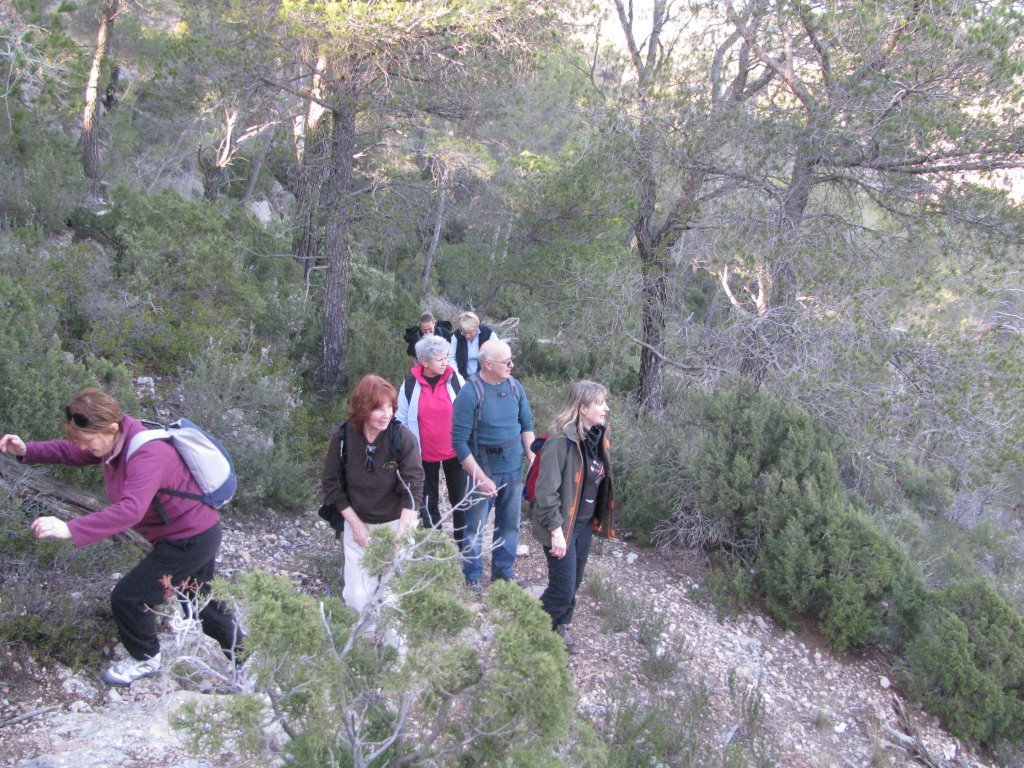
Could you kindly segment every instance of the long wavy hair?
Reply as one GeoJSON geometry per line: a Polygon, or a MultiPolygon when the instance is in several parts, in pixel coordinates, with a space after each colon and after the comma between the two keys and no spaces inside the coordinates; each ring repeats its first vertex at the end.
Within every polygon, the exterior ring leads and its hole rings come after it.
{"type": "Polygon", "coordinates": [[[574,424],[579,428],[580,412],[582,408],[591,404],[600,399],[607,399],[608,391],[603,385],[589,380],[580,380],[573,385],[570,391],[566,402],[553,418],[551,429],[551,434],[561,434],[567,425],[574,424]]]}

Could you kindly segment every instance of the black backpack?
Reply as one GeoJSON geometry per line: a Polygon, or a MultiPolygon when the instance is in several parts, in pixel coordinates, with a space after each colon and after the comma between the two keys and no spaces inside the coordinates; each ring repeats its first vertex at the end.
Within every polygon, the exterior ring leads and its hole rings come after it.
{"type": "MultiPolygon", "coordinates": [[[[406,402],[410,404],[413,391],[417,382],[414,376],[411,373],[406,376],[404,383],[404,391],[406,402]]],[[[448,382],[452,386],[453,392],[457,395],[462,386],[457,376],[453,374],[448,382]]]]}

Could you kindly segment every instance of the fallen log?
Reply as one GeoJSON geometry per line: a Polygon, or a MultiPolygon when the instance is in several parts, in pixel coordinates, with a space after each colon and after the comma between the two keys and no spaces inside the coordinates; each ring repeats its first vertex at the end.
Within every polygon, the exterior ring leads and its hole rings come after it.
{"type": "MultiPolygon", "coordinates": [[[[66,521],[99,510],[108,503],[97,494],[58,481],[50,476],[39,466],[21,464],[9,456],[0,455],[0,481],[11,489],[11,494],[19,497],[22,501],[40,506],[56,517],[66,521]]],[[[142,536],[131,529],[119,535],[130,541],[148,546],[148,541],[142,536]]]]}

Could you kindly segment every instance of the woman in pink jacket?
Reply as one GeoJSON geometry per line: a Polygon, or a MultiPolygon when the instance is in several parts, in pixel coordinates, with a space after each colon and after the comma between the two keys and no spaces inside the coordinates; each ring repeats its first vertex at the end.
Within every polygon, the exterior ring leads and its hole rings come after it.
{"type": "MultiPolygon", "coordinates": [[[[113,615],[128,657],[102,672],[105,682],[123,687],[159,671],[161,660],[155,614],[151,609],[168,599],[170,586],[204,599],[215,572],[215,560],[222,539],[219,512],[200,501],[159,492],[164,489],[202,496],[202,492],[177,450],[167,440],[152,440],[140,446],[127,461],[126,449],[133,436],[147,429],[141,422],[123,413],[117,401],[99,390],[82,389],[65,409],[64,439],[27,443],[13,433],[0,436],[0,451],[16,456],[20,462],[61,464],[69,466],[102,465],[109,504],[100,510],[66,522],[54,516],[41,516],[30,524],[37,538],[70,539],[79,548],[130,529],[142,534],[154,547],[114,588],[111,595],[113,615]]],[[[218,642],[230,660],[240,653],[242,634],[231,614],[218,601],[209,601],[199,614],[204,632],[218,642]]]]}
{"type": "Polygon", "coordinates": [[[441,522],[439,506],[439,489],[440,471],[444,472],[449,501],[453,509],[452,518],[454,540],[460,551],[465,525],[465,512],[459,505],[465,494],[466,475],[456,456],[451,437],[452,427],[453,402],[464,382],[459,373],[447,361],[447,342],[436,336],[424,336],[414,345],[418,363],[412,367],[399,393],[396,419],[411,431],[419,443],[425,476],[424,491],[424,507],[420,512],[423,527],[439,527],[441,522]]]}

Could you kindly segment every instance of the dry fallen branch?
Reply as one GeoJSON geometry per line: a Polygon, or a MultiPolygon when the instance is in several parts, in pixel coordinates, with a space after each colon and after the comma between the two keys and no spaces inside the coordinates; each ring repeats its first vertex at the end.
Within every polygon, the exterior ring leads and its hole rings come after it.
{"type": "MultiPolygon", "coordinates": [[[[64,520],[82,516],[103,508],[107,504],[98,495],[67,485],[47,476],[37,468],[22,465],[5,455],[0,457],[0,480],[10,485],[13,489],[13,493],[24,501],[41,506],[51,514],[64,520]]],[[[139,544],[148,545],[145,538],[131,529],[119,535],[139,544]]]]}

